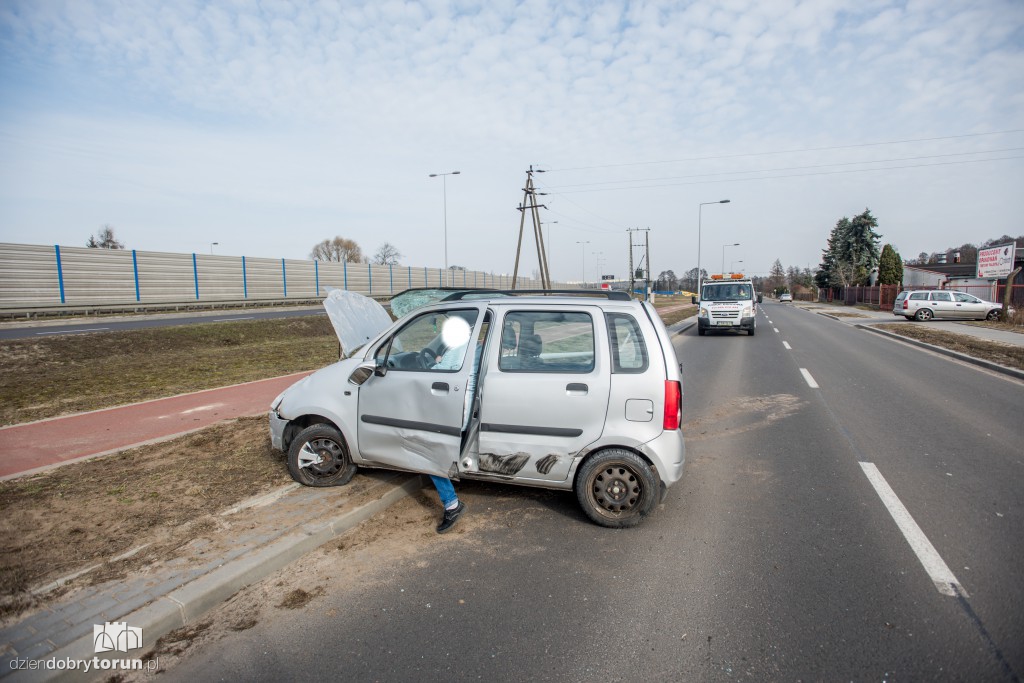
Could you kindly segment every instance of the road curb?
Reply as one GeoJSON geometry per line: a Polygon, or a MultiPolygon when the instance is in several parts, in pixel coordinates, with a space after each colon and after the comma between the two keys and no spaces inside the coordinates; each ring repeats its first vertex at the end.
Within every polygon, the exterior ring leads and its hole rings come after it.
{"type": "Polygon", "coordinates": [[[1019,379],[1024,380],[1024,371],[1004,366],[948,349],[886,331],[878,329],[870,325],[856,324],[855,327],[888,337],[901,342],[929,350],[939,354],[993,371],[1019,379]]]}
{"type": "MultiPolygon", "coordinates": [[[[209,611],[222,603],[240,590],[259,581],[405,498],[416,493],[426,485],[423,476],[414,476],[376,499],[327,521],[307,525],[263,547],[236,559],[126,615],[119,620],[143,631],[144,649],[126,654],[117,652],[95,653],[92,633],[44,656],[48,660],[139,659],[153,648],[158,638],[176,629],[193,624],[209,611]]],[[[7,681],[81,681],[82,670],[56,670],[14,671],[7,681]]],[[[96,675],[110,675],[114,670],[98,669],[96,675]]]]}

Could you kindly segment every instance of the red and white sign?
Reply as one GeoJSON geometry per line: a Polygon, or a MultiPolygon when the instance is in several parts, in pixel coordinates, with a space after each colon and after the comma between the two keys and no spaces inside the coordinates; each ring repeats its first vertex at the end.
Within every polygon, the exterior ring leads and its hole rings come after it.
{"type": "Polygon", "coordinates": [[[991,248],[978,250],[977,278],[995,279],[1007,277],[1013,269],[1015,257],[1015,243],[991,248]]]}

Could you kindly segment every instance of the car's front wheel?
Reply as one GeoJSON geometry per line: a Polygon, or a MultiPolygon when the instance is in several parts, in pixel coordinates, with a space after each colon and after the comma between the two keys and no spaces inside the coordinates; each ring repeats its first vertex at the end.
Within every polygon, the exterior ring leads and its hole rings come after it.
{"type": "Polygon", "coordinates": [[[352,461],[344,438],[339,431],[332,426],[322,423],[309,426],[296,436],[289,447],[287,461],[289,472],[294,480],[306,486],[318,487],[337,486],[347,484],[358,469],[352,461]]]}
{"type": "Polygon", "coordinates": [[[987,321],[995,321],[999,320],[1000,314],[1000,309],[994,309],[989,311],[986,317],[987,321]]]}
{"type": "Polygon", "coordinates": [[[576,476],[575,491],[580,505],[589,518],[601,526],[616,528],[633,527],[653,511],[657,503],[659,490],[657,477],[647,462],[634,453],[623,449],[613,449],[598,453],[585,462],[576,476]]]}
{"type": "Polygon", "coordinates": [[[919,308],[914,317],[918,321],[926,321],[931,320],[933,316],[933,311],[929,308],[919,308]]]}

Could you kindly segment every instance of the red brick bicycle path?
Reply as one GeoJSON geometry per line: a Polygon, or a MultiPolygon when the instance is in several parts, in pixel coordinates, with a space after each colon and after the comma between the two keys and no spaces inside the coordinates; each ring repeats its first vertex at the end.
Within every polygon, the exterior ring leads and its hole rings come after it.
{"type": "Polygon", "coordinates": [[[162,440],[200,429],[223,420],[266,413],[272,401],[280,392],[310,372],[305,372],[274,378],[82,413],[0,428],[0,480],[55,467],[68,462],[117,451],[129,447],[162,440]]]}

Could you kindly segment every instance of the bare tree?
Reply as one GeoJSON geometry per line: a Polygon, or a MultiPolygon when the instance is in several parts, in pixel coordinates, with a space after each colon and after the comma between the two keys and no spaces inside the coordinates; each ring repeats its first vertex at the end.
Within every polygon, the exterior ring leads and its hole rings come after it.
{"type": "Polygon", "coordinates": [[[360,248],[354,241],[338,236],[330,240],[326,239],[314,246],[310,255],[313,260],[340,262],[363,262],[364,258],[360,248]]]}
{"type": "Polygon", "coordinates": [[[388,242],[386,242],[379,248],[372,258],[372,263],[379,265],[385,265],[390,266],[399,265],[402,254],[395,246],[388,242]]]}
{"type": "Polygon", "coordinates": [[[125,248],[123,243],[119,241],[115,238],[113,225],[108,224],[104,224],[95,236],[91,236],[85,245],[90,248],[95,248],[121,250],[125,248]]]}

